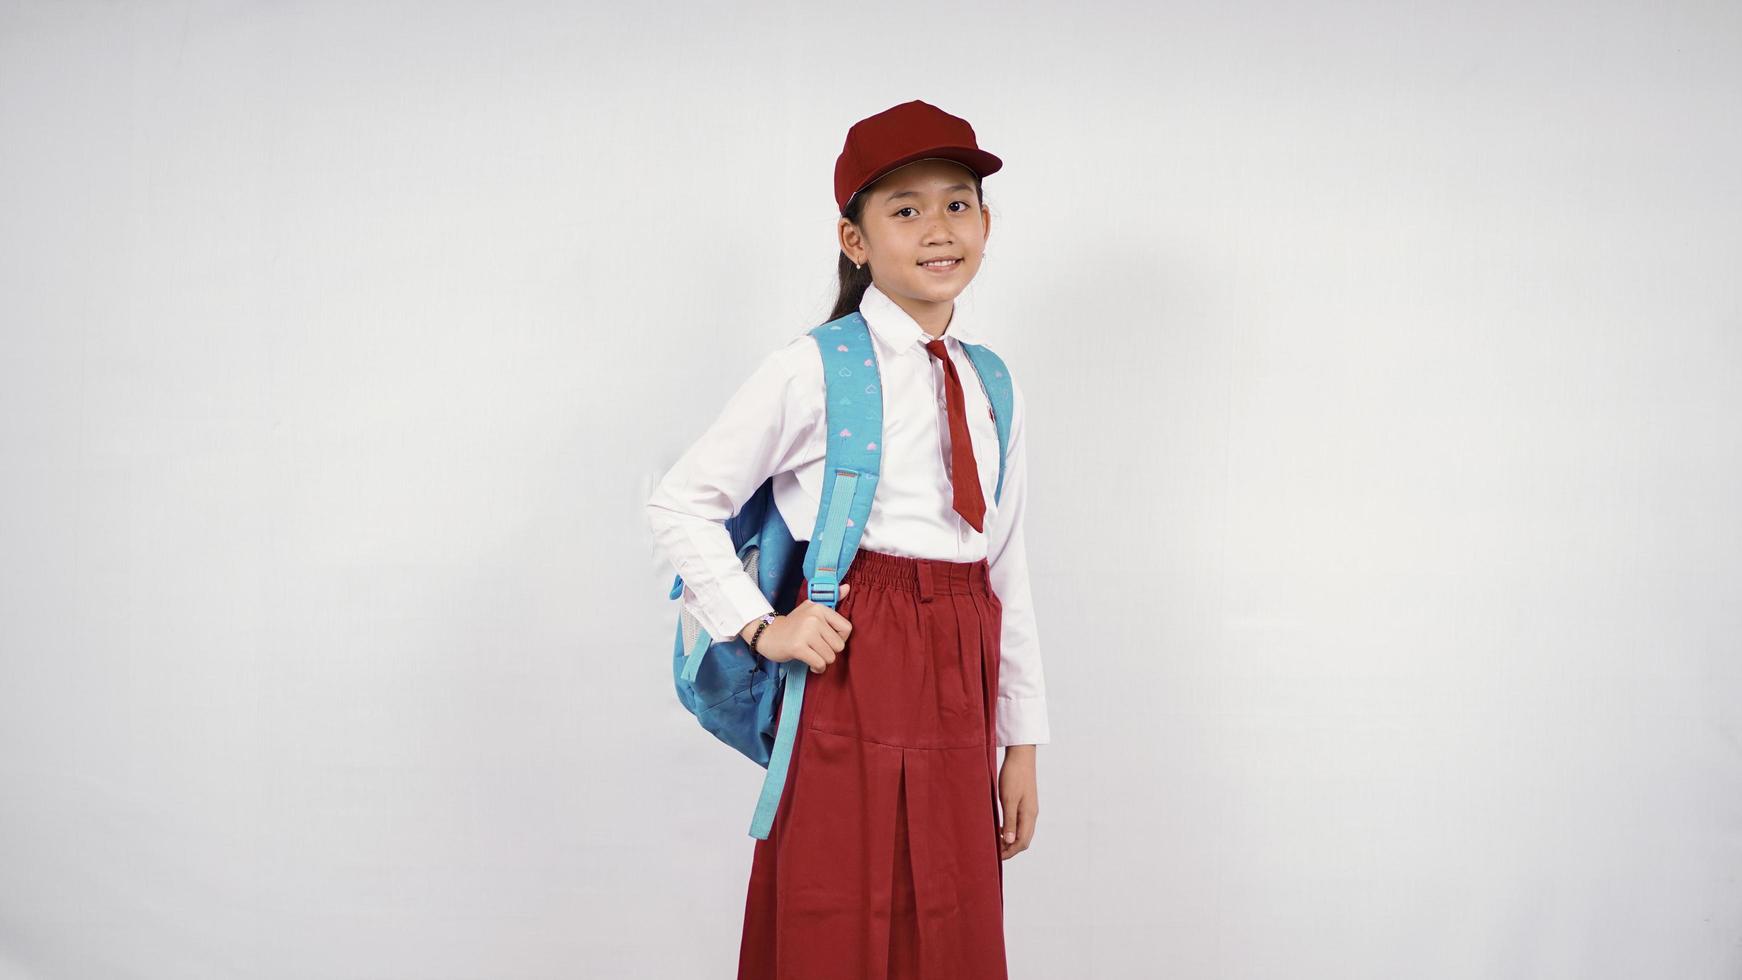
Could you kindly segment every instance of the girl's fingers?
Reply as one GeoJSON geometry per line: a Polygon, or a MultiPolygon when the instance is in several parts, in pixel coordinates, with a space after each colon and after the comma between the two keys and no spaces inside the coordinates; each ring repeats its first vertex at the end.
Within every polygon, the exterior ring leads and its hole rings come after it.
{"type": "Polygon", "coordinates": [[[1001,851],[1001,859],[1007,859],[1027,848],[1034,834],[1035,815],[1031,806],[1022,801],[1017,801],[1013,805],[1005,807],[1006,822],[999,830],[998,841],[1001,851]]]}
{"type": "Polygon", "coordinates": [[[819,640],[814,642],[807,649],[806,661],[810,664],[813,672],[820,673],[824,671],[833,658],[832,652],[828,651],[826,645],[819,640]]]}
{"type": "MultiPolygon", "coordinates": [[[[851,630],[851,622],[844,616],[834,609],[825,606],[821,606],[827,621],[838,632],[845,633],[851,630]]],[[[843,597],[850,586],[842,585],[841,590],[843,597]]]]}

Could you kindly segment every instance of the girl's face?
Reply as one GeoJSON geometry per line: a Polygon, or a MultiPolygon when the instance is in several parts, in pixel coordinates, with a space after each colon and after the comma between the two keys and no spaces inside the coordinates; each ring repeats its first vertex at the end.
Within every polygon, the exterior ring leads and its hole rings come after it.
{"type": "Polygon", "coordinates": [[[879,289],[904,306],[928,307],[932,304],[951,304],[978,272],[990,226],[990,213],[975,194],[972,174],[960,165],[941,159],[926,159],[898,168],[867,189],[859,227],[842,217],[838,227],[842,249],[852,261],[870,264],[873,281],[879,289]],[[923,264],[934,259],[956,260],[941,266],[923,264]]]}

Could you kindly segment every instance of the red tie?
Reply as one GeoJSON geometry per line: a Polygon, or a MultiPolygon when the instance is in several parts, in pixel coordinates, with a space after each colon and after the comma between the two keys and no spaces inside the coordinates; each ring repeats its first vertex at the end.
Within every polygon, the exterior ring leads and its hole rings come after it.
{"type": "Polygon", "coordinates": [[[971,527],[983,533],[984,501],[967,423],[964,397],[956,367],[941,339],[935,339],[924,344],[929,353],[943,362],[946,380],[946,396],[951,449],[951,472],[954,508],[971,527]]]}

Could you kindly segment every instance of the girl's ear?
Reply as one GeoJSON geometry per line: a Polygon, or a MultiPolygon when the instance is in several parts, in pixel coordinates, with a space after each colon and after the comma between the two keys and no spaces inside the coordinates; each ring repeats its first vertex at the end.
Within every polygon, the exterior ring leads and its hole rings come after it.
{"type": "Polygon", "coordinates": [[[837,228],[839,241],[842,251],[849,259],[857,264],[863,264],[867,256],[867,252],[862,233],[849,219],[843,217],[839,219],[837,228]]]}

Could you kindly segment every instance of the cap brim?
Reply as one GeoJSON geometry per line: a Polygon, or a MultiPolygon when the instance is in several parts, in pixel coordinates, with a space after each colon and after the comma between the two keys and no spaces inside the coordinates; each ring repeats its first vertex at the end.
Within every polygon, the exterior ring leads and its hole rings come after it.
{"type": "Polygon", "coordinates": [[[940,146],[914,152],[888,164],[863,182],[848,198],[849,206],[853,198],[889,174],[905,166],[926,159],[941,159],[964,165],[982,179],[1001,169],[1002,163],[1000,158],[988,152],[970,147],[952,146],[940,146]]]}

